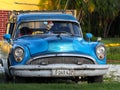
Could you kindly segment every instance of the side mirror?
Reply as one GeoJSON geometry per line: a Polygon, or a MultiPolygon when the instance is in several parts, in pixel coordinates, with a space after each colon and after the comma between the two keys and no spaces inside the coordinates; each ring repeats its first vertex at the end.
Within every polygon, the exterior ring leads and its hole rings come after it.
{"type": "Polygon", "coordinates": [[[86,38],[89,39],[90,42],[90,38],[91,39],[93,35],[90,33],[86,33],[86,38]]]}
{"type": "Polygon", "coordinates": [[[90,33],[86,33],[86,37],[89,39],[91,39],[93,35],[90,33]]]}
{"type": "Polygon", "coordinates": [[[3,38],[9,42],[10,42],[11,36],[10,34],[4,34],[3,38]]]}

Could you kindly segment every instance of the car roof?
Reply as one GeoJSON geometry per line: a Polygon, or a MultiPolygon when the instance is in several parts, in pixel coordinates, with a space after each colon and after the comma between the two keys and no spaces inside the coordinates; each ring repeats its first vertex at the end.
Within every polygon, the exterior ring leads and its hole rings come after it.
{"type": "Polygon", "coordinates": [[[67,14],[63,14],[49,13],[26,13],[18,15],[17,20],[18,22],[22,22],[33,21],[46,21],[50,20],[55,21],[69,21],[79,23],[74,16],[67,14]]]}

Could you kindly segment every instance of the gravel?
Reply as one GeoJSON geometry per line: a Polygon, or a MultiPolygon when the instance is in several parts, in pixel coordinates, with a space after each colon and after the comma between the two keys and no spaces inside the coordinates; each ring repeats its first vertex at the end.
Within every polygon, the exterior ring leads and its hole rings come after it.
{"type": "Polygon", "coordinates": [[[120,65],[119,64],[117,65],[109,64],[109,68],[107,74],[106,72],[105,78],[108,78],[115,81],[119,81],[120,83],[120,65]]]}

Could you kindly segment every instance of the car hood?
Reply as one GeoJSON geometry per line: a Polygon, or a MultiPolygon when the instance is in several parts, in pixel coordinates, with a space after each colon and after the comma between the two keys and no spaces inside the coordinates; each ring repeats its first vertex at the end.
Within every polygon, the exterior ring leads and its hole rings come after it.
{"type": "Polygon", "coordinates": [[[89,47],[88,42],[86,42],[81,38],[69,36],[51,36],[42,38],[37,36],[32,36],[30,37],[26,37],[17,39],[17,42],[23,45],[23,46],[27,46],[29,50],[31,55],[39,54],[56,53],[79,53],[84,54],[88,54],[91,52],[88,52],[90,48],[89,47]]]}

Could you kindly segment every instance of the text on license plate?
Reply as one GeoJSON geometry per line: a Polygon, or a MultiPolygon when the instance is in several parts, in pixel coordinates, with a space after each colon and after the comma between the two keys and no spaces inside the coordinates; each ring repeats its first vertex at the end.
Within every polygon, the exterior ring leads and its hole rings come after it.
{"type": "Polygon", "coordinates": [[[74,76],[74,70],[52,70],[52,75],[55,76],[74,76]]]}

